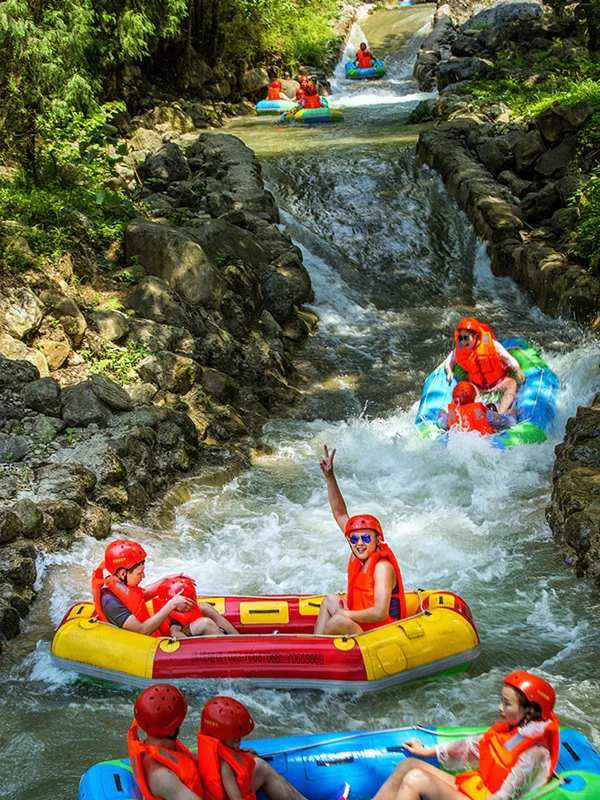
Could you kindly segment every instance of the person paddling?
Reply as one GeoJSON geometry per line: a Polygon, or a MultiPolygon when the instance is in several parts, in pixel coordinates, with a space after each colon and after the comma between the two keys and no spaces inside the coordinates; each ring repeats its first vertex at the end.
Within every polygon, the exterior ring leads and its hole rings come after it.
{"type": "Polygon", "coordinates": [[[406,742],[404,748],[416,758],[407,758],[398,765],[376,794],[374,800],[464,800],[465,796],[474,800],[514,800],[547,784],[553,775],[559,757],[560,741],[558,718],[554,715],[555,693],[551,685],[544,680],[526,671],[515,671],[504,678],[499,707],[500,719],[483,734],[430,747],[423,746],[417,738],[406,742]],[[447,772],[417,758],[436,758],[447,772]],[[467,769],[456,775],[448,774],[467,769]]]}
{"type": "Polygon", "coordinates": [[[396,621],[406,616],[405,599],[401,571],[394,554],[385,541],[380,521],[372,515],[361,514],[350,517],[335,476],[333,464],[336,450],[329,452],[326,444],[320,467],[326,479],[329,503],[335,520],[345,535],[351,551],[348,567],[348,587],[345,601],[339,594],[329,595],[323,600],[314,630],[314,634],[355,634],[396,621]]]}

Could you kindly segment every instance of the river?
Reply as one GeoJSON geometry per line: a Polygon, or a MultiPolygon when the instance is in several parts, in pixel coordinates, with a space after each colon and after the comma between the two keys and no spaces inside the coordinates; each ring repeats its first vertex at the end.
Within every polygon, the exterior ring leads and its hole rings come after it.
{"type": "MultiPolygon", "coordinates": [[[[147,580],[182,570],[196,578],[200,591],[226,593],[326,592],[344,588],[347,550],[330,514],[318,460],[325,443],[337,447],[336,470],[351,513],[363,510],[381,517],[387,539],[399,557],[407,586],[454,590],[470,604],[482,638],[481,656],[467,673],[364,695],[254,690],[225,682],[188,687],[191,710],[181,735],[192,744],[201,706],[211,694],[231,693],[247,704],[257,722],[256,734],[262,736],[420,724],[489,724],[494,718],[501,676],[517,668],[531,669],[554,683],[561,723],[580,729],[600,748],[600,688],[599,597],[589,584],[577,580],[555,547],[543,513],[550,497],[553,452],[569,417],[598,390],[599,344],[576,325],[546,317],[508,280],[493,277],[485,249],[437,176],[419,163],[414,152],[415,130],[403,127],[408,113],[422,96],[409,76],[432,6],[380,11],[352,32],[352,47],[365,37],[377,55],[385,55],[390,72],[384,82],[347,84],[336,71],[331,104],[344,110],[345,125],[291,129],[253,118],[233,121],[227,131],[241,136],[260,156],[268,183],[282,209],[283,224],[301,248],[314,285],[319,326],[299,354],[299,386],[307,399],[297,420],[273,420],[265,429],[266,450],[241,474],[222,469],[186,480],[144,522],[122,526],[116,533],[140,539],[148,551],[147,580]],[[456,435],[445,450],[419,439],[413,421],[424,378],[449,351],[454,324],[463,315],[485,318],[500,337],[524,336],[536,344],[562,381],[553,436],[546,443],[500,452],[476,436],[456,435]]],[[[18,800],[73,800],[80,775],[94,762],[124,755],[135,690],[96,685],[54,668],[50,660],[50,637],[69,605],[88,595],[90,570],[102,559],[103,543],[83,538],[69,551],[38,563],[40,596],[24,626],[24,632],[0,657],[0,796],[18,800]]]]}

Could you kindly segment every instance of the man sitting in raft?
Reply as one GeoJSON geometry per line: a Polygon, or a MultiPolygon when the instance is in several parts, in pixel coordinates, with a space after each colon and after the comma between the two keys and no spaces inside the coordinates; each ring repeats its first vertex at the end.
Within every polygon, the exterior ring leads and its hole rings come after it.
{"type": "MultiPolygon", "coordinates": [[[[94,601],[96,619],[113,624],[124,629],[157,637],[170,634],[159,629],[175,615],[190,614],[197,609],[196,599],[184,593],[183,585],[174,594],[160,600],[154,614],[150,614],[146,603],[157,596],[164,579],[155,582],[145,588],[140,585],[145,575],[146,552],[141,545],[131,540],[117,540],[107,545],[104,561],[92,572],[92,593],[94,601]],[[105,578],[105,571],[110,572],[109,576],[105,578]]],[[[183,635],[187,624],[191,635],[218,635],[222,633],[237,634],[236,629],[209,604],[201,604],[200,615],[191,620],[187,617],[182,629],[183,635]],[[203,620],[203,615],[210,619],[203,620]]],[[[184,576],[171,576],[180,578],[184,576]]]]}
{"type": "Polygon", "coordinates": [[[354,63],[355,67],[362,69],[368,69],[374,66],[374,57],[371,52],[367,47],[366,43],[362,42],[359,46],[359,50],[357,51],[354,63]]]}
{"type": "Polygon", "coordinates": [[[500,719],[483,734],[431,747],[424,747],[417,738],[406,742],[404,748],[412,755],[423,758],[436,757],[447,772],[417,758],[408,758],[400,763],[375,796],[374,800],[464,800],[466,796],[472,800],[512,800],[534,792],[549,782],[557,765],[560,747],[559,724],[553,712],[555,697],[554,689],[544,680],[528,672],[520,671],[509,674],[504,680],[499,707],[500,719]],[[448,773],[466,769],[470,770],[454,775],[448,773]]]}
{"type": "Polygon", "coordinates": [[[129,757],[137,785],[144,800],[203,800],[203,791],[197,759],[177,737],[187,713],[187,702],[180,690],[169,684],[156,684],[142,690],[134,705],[134,721],[129,729],[128,742],[129,757]],[[145,740],[140,740],[140,728],[145,734],[145,740]]]}
{"type": "Polygon", "coordinates": [[[269,764],[253,751],[240,748],[242,738],[254,730],[254,722],[245,705],[230,697],[218,696],[208,701],[203,708],[198,736],[198,762],[204,800],[256,800],[256,793],[262,789],[271,800],[306,800],[303,796],[269,764]]]}
{"type": "Polygon", "coordinates": [[[324,456],[319,463],[326,480],[330,506],[335,520],[345,535],[351,550],[348,566],[348,587],[346,601],[337,594],[327,596],[322,603],[314,630],[314,634],[354,634],[396,621],[406,616],[403,582],[399,566],[393,552],[385,542],[381,525],[375,517],[366,514],[349,517],[346,505],[334,474],[333,463],[336,449],[329,456],[328,448],[324,445],[324,456]]]}
{"type": "Polygon", "coordinates": [[[466,381],[459,381],[453,389],[452,402],[448,406],[447,411],[440,411],[438,417],[438,426],[445,430],[475,431],[483,435],[490,434],[512,427],[516,420],[514,416],[501,415],[490,406],[476,401],[477,392],[474,385],[466,381]]]}
{"type": "Polygon", "coordinates": [[[454,379],[454,367],[457,363],[467,374],[467,381],[472,382],[480,393],[498,392],[502,395],[497,408],[499,414],[504,415],[511,407],[517,394],[517,382],[510,374],[511,369],[521,383],[525,383],[525,376],[518,362],[494,337],[489,326],[472,318],[464,318],[458,324],[454,334],[455,347],[443,363],[449,383],[454,379]]]}
{"type": "Polygon", "coordinates": [[[267,100],[282,100],[286,101],[293,102],[292,98],[288,97],[282,90],[282,84],[280,80],[276,79],[272,81],[272,82],[268,90],[267,100]]]}

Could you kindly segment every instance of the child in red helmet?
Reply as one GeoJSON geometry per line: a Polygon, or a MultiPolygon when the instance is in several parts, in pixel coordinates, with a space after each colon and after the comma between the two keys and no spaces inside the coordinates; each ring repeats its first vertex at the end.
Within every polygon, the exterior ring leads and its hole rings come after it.
{"type": "Polygon", "coordinates": [[[267,96],[267,100],[282,100],[286,101],[293,102],[292,98],[288,97],[282,89],[282,84],[280,80],[274,79],[269,87],[267,96]]]}
{"type": "Polygon", "coordinates": [[[306,800],[301,794],[254,751],[240,748],[242,738],[254,730],[254,722],[245,705],[230,697],[217,696],[208,701],[203,708],[198,736],[198,763],[203,789],[204,800],[256,800],[256,793],[262,789],[271,800],[306,800]]]}
{"type": "Polygon", "coordinates": [[[217,635],[225,634],[238,635],[236,628],[209,603],[197,603],[197,595],[195,583],[192,579],[184,576],[164,579],[157,588],[156,595],[152,600],[152,605],[155,611],[159,611],[174,597],[190,598],[194,603],[194,608],[189,609],[177,605],[158,629],[161,635],[176,639],[186,638],[190,636],[217,635]]]}
{"type": "Polygon", "coordinates": [[[495,406],[489,405],[476,401],[477,393],[475,386],[467,381],[459,381],[453,389],[452,401],[448,406],[447,411],[441,410],[438,416],[438,426],[444,430],[475,431],[483,435],[491,434],[500,430],[504,430],[515,424],[516,416],[501,415],[495,410],[495,406]]]}
{"type": "Polygon", "coordinates": [[[335,520],[345,535],[351,551],[348,567],[348,588],[345,600],[338,593],[327,596],[322,603],[314,630],[314,634],[357,634],[369,629],[392,623],[406,616],[405,599],[401,571],[393,552],[385,542],[381,525],[375,517],[367,514],[350,517],[334,473],[333,464],[335,449],[329,454],[326,444],[320,466],[326,480],[330,505],[335,520]]]}
{"type": "Polygon", "coordinates": [[[504,678],[499,707],[500,719],[483,734],[427,748],[417,739],[408,740],[403,747],[415,758],[407,758],[399,764],[375,796],[374,800],[465,800],[465,796],[473,800],[513,800],[546,785],[551,778],[558,760],[560,746],[559,725],[553,711],[555,696],[553,688],[544,680],[528,672],[518,671],[504,678]],[[418,758],[435,758],[446,772],[418,758]]]}

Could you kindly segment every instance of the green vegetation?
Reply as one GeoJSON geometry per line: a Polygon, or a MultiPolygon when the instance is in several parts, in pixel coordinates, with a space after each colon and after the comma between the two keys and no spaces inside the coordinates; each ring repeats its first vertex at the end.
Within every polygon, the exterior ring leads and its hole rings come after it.
{"type": "Polygon", "coordinates": [[[142,344],[129,343],[124,347],[119,347],[115,345],[111,345],[104,340],[98,340],[98,351],[82,350],[81,352],[89,372],[104,375],[121,384],[128,384],[134,382],[138,376],[134,372],[135,367],[150,354],[142,344]]]}

